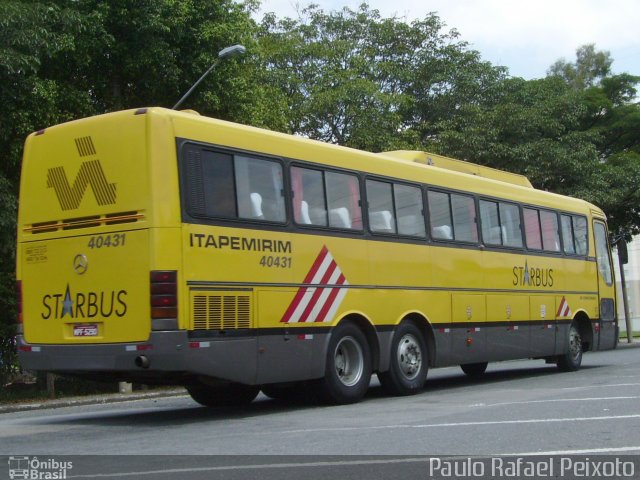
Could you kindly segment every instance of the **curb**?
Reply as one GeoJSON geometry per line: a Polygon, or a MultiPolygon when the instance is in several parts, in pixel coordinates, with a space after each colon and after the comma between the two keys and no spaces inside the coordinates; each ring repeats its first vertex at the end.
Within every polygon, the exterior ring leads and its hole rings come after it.
{"type": "Polygon", "coordinates": [[[149,392],[130,393],[124,394],[118,393],[98,395],[80,396],[31,402],[0,405],[0,414],[29,411],[42,409],[59,408],[99,404],[117,403],[140,400],[159,398],[184,396],[188,395],[184,388],[178,388],[159,391],[149,392]]]}

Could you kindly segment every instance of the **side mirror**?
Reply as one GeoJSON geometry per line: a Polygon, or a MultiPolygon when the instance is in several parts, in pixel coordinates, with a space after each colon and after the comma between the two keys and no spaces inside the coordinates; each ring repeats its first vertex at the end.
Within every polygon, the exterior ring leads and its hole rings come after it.
{"type": "Polygon", "coordinates": [[[617,242],[616,244],[620,263],[623,264],[627,264],[628,262],[628,253],[627,244],[624,238],[620,238],[617,242]]]}

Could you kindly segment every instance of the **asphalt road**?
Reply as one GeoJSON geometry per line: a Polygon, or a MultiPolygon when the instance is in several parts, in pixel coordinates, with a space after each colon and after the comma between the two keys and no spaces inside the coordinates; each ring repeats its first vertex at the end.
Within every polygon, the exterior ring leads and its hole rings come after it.
{"type": "MultiPolygon", "coordinates": [[[[580,372],[562,373],[541,361],[517,361],[492,364],[480,380],[469,379],[457,367],[430,371],[425,391],[412,397],[385,397],[374,378],[366,399],[357,405],[341,406],[277,402],[261,395],[250,407],[211,410],[199,406],[186,395],[124,402],[0,414],[0,455],[72,461],[76,467],[65,472],[69,478],[149,478],[328,478],[399,478],[411,475],[417,478],[448,478],[442,470],[433,472],[434,462],[424,456],[478,459],[509,455],[517,457],[542,456],[624,459],[635,461],[634,478],[640,476],[639,457],[624,457],[640,454],[640,348],[624,347],[614,351],[586,354],[580,372]]],[[[0,479],[6,470],[7,460],[0,459],[0,479]]]]}

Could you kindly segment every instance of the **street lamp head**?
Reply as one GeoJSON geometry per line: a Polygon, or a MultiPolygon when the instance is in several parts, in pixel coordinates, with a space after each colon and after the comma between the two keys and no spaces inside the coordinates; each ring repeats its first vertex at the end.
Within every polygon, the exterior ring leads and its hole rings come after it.
{"type": "Polygon", "coordinates": [[[192,86],[183,96],[171,109],[177,110],[187,98],[203,80],[214,68],[219,62],[225,59],[241,55],[245,53],[247,49],[242,45],[238,44],[222,49],[218,54],[218,58],[209,68],[192,86]]]}
{"type": "Polygon", "coordinates": [[[246,52],[246,48],[242,45],[238,44],[222,49],[218,54],[218,58],[223,59],[242,55],[246,52]]]}

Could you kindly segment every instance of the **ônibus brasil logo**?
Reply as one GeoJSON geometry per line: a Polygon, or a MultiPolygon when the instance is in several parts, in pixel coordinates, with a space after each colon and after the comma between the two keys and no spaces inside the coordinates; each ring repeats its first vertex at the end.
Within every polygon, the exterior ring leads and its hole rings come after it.
{"type": "Polygon", "coordinates": [[[9,477],[11,480],[18,479],[50,479],[54,480],[67,478],[67,471],[73,469],[73,462],[69,461],[60,461],[52,458],[48,458],[43,460],[37,457],[19,456],[10,456],[8,460],[9,472],[9,477]]]}

